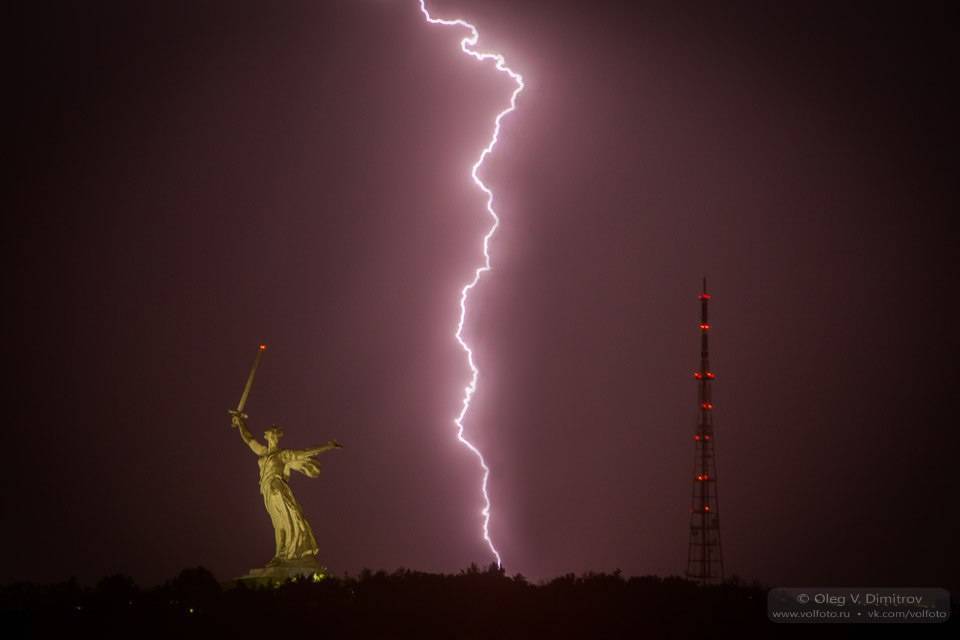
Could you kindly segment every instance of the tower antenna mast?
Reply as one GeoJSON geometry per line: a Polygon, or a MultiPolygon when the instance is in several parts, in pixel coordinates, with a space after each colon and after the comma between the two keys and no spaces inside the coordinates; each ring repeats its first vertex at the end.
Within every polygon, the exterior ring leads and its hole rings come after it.
{"type": "Polygon", "coordinates": [[[713,416],[712,384],[716,378],[710,367],[709,358],[709,334],[711,327],[709,321],[708,308],[711,297],[707,290],[706,276],[699,297],[701,304],[701,317],[699,327],[701,338],[700,368],[694,373],[698,388],[698,417],[694,438],[695,457],[691,503],[688,560],[686,577],[701,584],[714,584],[724,581],[724,572],[719,523],[714,423],[713,416]]]}

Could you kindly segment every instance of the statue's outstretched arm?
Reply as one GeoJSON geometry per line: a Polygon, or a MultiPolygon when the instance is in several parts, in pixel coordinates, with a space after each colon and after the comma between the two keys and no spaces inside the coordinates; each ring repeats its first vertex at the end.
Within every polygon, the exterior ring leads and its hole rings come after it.
{"type": "Polygon", "coordinates": [[[339,442],[334,439],[323,445],[307,449],[300,452],[308,456],[311,456],[335,449],[339,449],[344,447],[339,442]]]}
{"type": "Polygon", "coordinates": [[[253,452],[255,455],[262,456],[267,452],[267,447],[255,439],[247,427],[244,419],[237,415],[232,415],[232,422],[233,426],[237,427],[243,440],[253,452]]]}

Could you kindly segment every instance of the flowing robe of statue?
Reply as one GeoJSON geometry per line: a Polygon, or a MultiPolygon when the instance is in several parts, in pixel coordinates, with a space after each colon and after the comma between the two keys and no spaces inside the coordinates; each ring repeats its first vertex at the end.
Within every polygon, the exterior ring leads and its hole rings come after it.
{"type": "Polygon", "coordinates": [[[297,471],[311,478],[319,477],[320,466],[312,457],[321,453],[342,446],[334,440],[325,445],[304,450],[288,450],[278,448],[278,442],[283,433],[278,427],[272,427],[265,432],[267,447],[256,440],[246,427],[244,420],[235,420],[233,425],[239,427],[243,439],[257,456],[260,473],[260,491],[275,532],[275,554],[268,566],[287,563],[315,562],[318,547],[312,530],[288,483],[291,471],[297,471]]]}
{"type": "Polygon", "coordinates": [[[319,476],[319,468],[316,462],[312,460],[307,452],[286,450],[279,450],[259,457],[258,462],[260,470],[260,490],[264,500],[264,504],[274,526],[276,545],[275,560],[288,562],[317,555],[318,549],[312,530],[303,513],[302,509],[293,494],[288,482],[291,469],[299,471],[312,478],[319,476]]]}

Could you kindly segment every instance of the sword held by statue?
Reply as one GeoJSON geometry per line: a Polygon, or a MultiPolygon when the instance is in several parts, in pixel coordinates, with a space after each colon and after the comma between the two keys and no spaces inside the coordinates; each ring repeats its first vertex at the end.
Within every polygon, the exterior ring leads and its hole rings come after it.
{"type": "MultiPolygon", "coordinates": [[[[261,343],[259,346],[240,399],[236,408],[232,410],[228,410],[228,414],[240,420],[244,420],[249,417],[244,412],[244,408],[250,393],[261,358],[268,345],[261,343]]],[[[236,421],[231,421],[231,427],[236,428],[237,426],[236,421]]]]}

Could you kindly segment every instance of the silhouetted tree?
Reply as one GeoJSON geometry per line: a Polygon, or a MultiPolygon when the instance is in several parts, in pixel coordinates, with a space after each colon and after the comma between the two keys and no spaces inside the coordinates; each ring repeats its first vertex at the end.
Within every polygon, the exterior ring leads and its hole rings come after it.
{"type": "Polygon", "coordinates": [[[168,594],[174,599],[190,607],[196,608],[205,607],[218,599],[222,590],[220,584],[211,572],[204,567],[196,567],[182,570],[173,580],[168,583],[168,594]]]}
{"type": "Polygon", "coordinates": [[[95,597],[102,604],[114,608],[125,608],[130,606],[140,597],[140,590],[132,577],[121,574],[115,574],[102,578],[95,587],[95,597]]]}

